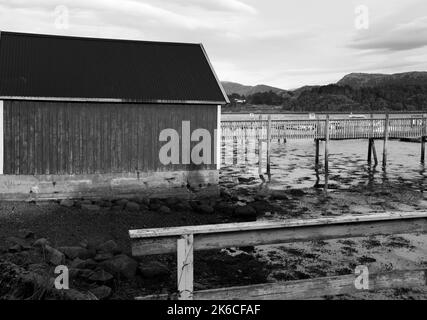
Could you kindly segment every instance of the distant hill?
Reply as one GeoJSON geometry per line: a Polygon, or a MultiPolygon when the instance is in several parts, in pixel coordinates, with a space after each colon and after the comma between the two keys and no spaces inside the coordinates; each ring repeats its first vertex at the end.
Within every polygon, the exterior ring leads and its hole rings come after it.
{"type": "Polygon", "coordinates": [[[352,73],[345,76],[336,83],[317,86],[306,86],[290,91],[264,85],[254,86],[245,86],[237,83],[227,82],[223,83],[225,89],[228,94],[236,93],[240,95],[245,95],[248,105],[258,105],[263,108],[270,106],[282,106],[282,110],[289,111],[305,112],[334,111],[350,112],[367,111],[427,111],[427,72],[405,72],[407,73],[385,74],[352,73]]]}
{"type": "Polygon", "coordinates": [[[258,93],[270,92],[271,91],[279,95],[287,93],[288,91],[286,90],[270,86],[261,84],[260,85],[252,86],[244,85],[239,83],[224,81],[220,82],[222,83],[224,89],[228,95],[235,94],[237,94],[241,96],[247,96],[252,95],[258,93]]]}
{"type": "Polygon", "coordinates": [[[404,72],[406,73],[386,74],[379,74],[357,73],[351,73],[345,76],[337,82],[337,85],[344,86],[349,86],[353,88],[372,87],[382,86],[399,85],[427,85],[427,72],[404,72]]]}

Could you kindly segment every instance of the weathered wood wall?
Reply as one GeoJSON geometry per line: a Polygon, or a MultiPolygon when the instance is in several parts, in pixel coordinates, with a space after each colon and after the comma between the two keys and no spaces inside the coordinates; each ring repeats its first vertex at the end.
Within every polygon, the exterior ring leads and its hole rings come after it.
{"type": "MultiPolygon", "coordinates": [[[[189,120],[191,124],[191,131],[200,127],[210,131],[212,139],[212,162],[214,158],[214,130],[217,124],[217,107],[208,105],[165,105],[155,104],[151,105],[94,103],[78,103],[10,100],[4,102],[4,174],[32,175],[55,174],[84,174],[188,170],[216,169],[215,164],[198,166],[192,165],[162,165],[159,160],[159,149],[166,142],[159,142],[160,131],[167,128],[174,128],[181,135],[181,121],[189,120]]],[[[192,147],[198,142],[191,142],[192,147]]]]}

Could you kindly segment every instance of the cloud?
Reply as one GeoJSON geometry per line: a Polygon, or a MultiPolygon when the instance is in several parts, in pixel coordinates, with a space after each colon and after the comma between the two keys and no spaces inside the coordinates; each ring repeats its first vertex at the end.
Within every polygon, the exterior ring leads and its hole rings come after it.
{"type": "MultiPolygon", "coordinates": [[[[194,17],[172,11],[147,2],[131,0],[61,0],[61,2],[57,2],[49,0],[40,0],[36,1],[24,0],[19,0],[9,1],[1,0],[0,5],[11,8],[18,9],[42,9],[51,12],[59,4],[67,7],[71,12],[76,8],[79,10],[87,10],[92,12],[97,16],[101,18],[104,16],[113,16],[118,20],[118,16],[138,19],[141,25],[148,21],[155,24],[173,26],[187,29],[206,28],[211,29],[215,27],[214,24],[201,18],[194,17]]],[[[126,18],[121,21],[126,24],[126,18]]],[[[115,21],[110,22],[115,23],[115,21]]]]}
{"type": "MultiPolygon", "coordinates": [[[[254,7],[247,4],[242,1],[236,0],[187,0],[183,2],[179,0],[179,4],[186,6],[196,6],[205,10],[211,10],[223,12],[244,13],[255,14],[258,12],[254,7]]],[[[173,2],[178,3],[176,0],[173,2]]]]}
{"type": "Polygon", "coordinates": [[[423,16],[412,20],[412,21],[404,23],[398,23],[392,26],[381,26],[378,28],[373,27],[364,31],[360,31],[350,44],[349,47],[358,49],[371,50],[376,50],[399,51],[410,50],[427,46],[427,16],[423,16]]]}

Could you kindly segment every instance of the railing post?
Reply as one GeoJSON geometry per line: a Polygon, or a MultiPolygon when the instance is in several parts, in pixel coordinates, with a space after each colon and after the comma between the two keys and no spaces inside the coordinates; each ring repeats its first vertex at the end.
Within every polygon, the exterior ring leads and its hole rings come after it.
{"type": "Polygon", "coordinates": [[[193,234],[188,234],[186,235],[182,235],[177,241],[177,273],[178,293],[179,293],[178,300],[193,300],[193,271],[194,267],[193,262],[193,234]]]}
{"type": "Polygon", "coordinates": [[[328,160],[329,152],[328,148],[329,140],[329,114],[326,115],[325,124],[325,156],[324,154],[325,160],[325,183],[324,188],[326,192],[328,188],[328,160]]]}
{"type": "Polygon", "coordinates": [[[372,148],[372,146],[374,138],[373,119],[373,115],[371,112],[370,119],[370,129],[369,134],[368,151],[368,160],[367,158],[368,164],[371,164],[372,148]]]}
{"type": "Polygon", "coordinates": [[[269,178],[270,176],[270,164],[271,146],[271,115],[268,115],[268,119],[267,134],[267,160],[266,158],[267,164],[266,163],[267,168],[267,174],[269,178]]]}
{"type": "Polygon", "coordinates": [[[384,129],[384,136],[383,155],[383,159],[382,164],[384,170],[386,168],[387,158],[387,146],[389,131],[389,114],[387,113],[386,115],[384,129]]]}

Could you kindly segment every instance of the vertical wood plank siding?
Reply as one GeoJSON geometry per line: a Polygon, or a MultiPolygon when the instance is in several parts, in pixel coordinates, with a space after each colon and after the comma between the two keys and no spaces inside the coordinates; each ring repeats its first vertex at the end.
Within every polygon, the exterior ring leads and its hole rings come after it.
{"type": "MultiPolygon", "coordinates": [[[[81,174],[184,170],[215,169],[214,158],[214,146],[212,142],[212,164],[199,166],[189,165],[162,165],[159,160],[159,149],[166,142],[159,142],[160,131],[167,128],[176,129],[181,138],[181,121],[189,120],[191,124],[191,131],[200,128],[208,129],[213,139],[217,123],[217,107],[213,105],[166,105],[87,103],[74,103],[31,101],[9,101],[4,101],[4,174],[32,175],[37,174],[81,174]]],[[[190,142],[193,147],[198,142],[190,142]]]]}

